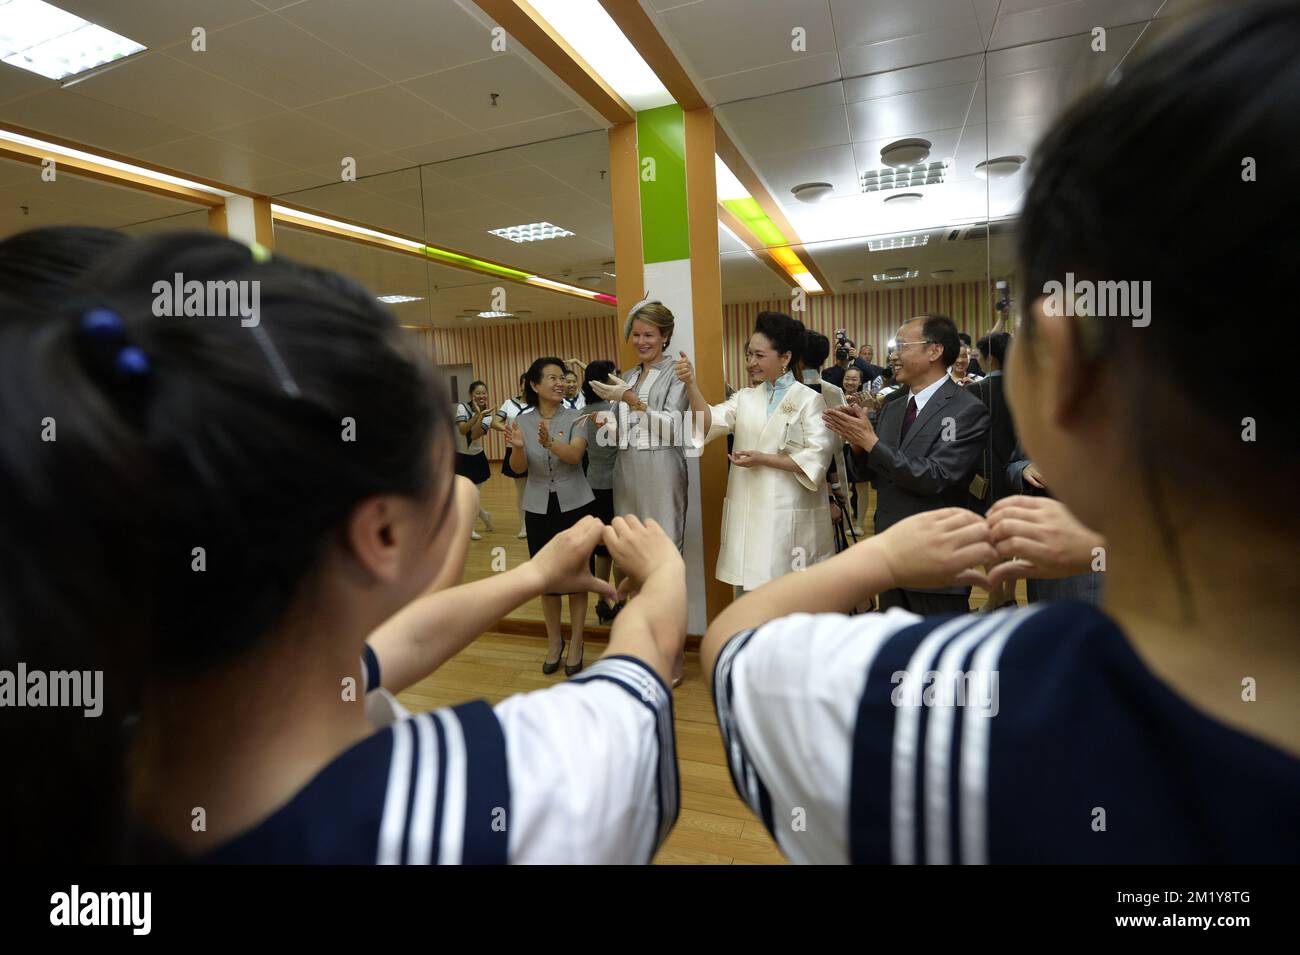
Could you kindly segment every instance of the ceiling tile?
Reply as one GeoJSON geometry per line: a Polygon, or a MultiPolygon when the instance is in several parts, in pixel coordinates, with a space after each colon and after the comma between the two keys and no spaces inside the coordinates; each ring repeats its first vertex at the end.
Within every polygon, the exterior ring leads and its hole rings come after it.
{"type": "Polygon", "coordinates": [[[147,54],[138,59],[79,83],[74,88],[77,95],[127,109],[200,132],[270,115],[280,109],[272,101],[245,91],[219,78],[164,55],[147,54]]]}
{"type": "Polygon", "coordinates": [[[11,101],[44,90],[54,90],[58,88],[57,83],[38,74],[0,62],[0,103],[11,101]]]}
{"type": "Polygon", "coordinates": [[[1109,27],[1147,21],[1160,6],[1160,0],[1075,0],[1047,5],[1039,0],[1007,0],[1000,9],[989,49],[998,49],[1080,33],[1090,33],[1094,27],[1109,27]]]}
{"type": "Polygon", "coordinates": [[[486,136],[480,133],[471,133],[430,142],[404,146],[394,152],[414,164],[438,163],[450,159],[467,156],[492,150],[494,146],[486,136]]]}
{"type": "Polygon", "coordinates": [[[845,105],[841,105],[828,109],[771,115],[738,121],[728,115],[727,126],[734,139],[745,142],[747,153],[756,156],[768,153],[813,149],[850,143],[848,120],[845,105]]]}
{"type": "Polygon", "coordinates": [[[853,141],[858,142],[888,137],[909,137],[919,135],[921,130],[950,128],[964,125],[972,108],[972,101],[975,91],[974,83],[851,103],[847,105],[853,141]]]}
{"type": "Polygon", "coordinates": [[[0,106],[0,116],[4,121],[80,142],[109,151],[131,154],[149,146],[192,136],[191,130],[125,109],[88,99],[68,90],[53,89],[0,106]]]}
{"type": "Polygon", "coordinates": [[[984,41],[979,28],[974,21],[935,29],[927,32],[841,49],[840,56],[843,72],[846,77],[899,69],[959,57],[982,53],[984,49],[984,41]]]}
{"type": "Polygon", "coordinates": [[[507,148],[570,136],[591,131],[596,125],[584,111],[574,110],[490,130],[486,134],[490,141],[499,148],[507,148]]]}
{"type": "Polygon", "coordinates": [[[976,27],[978,23],[971,0],[857,0],[830,0],[837,45],[844,49],[924,34],[941,25],[945,29],[958,28],[967,29],[976,27]]]}
{"type": "Polygon", "coordinates": [[[299,166],[308,167],[328,165],[341,169],[342,158],[373,154],[373,148],[362,140],[309,119],[296,112],[282,112],[274,115],[231,126],[212,133],[213,138],[299,166]]]}
{"type": "Polygon", "coordinates": [[[975,82],[980,78],[984,58],[982,54],[978,54],[945,60],[933,63],[845,79],[843,83],[845,102],[851,102],[975,82]]]}
{"type": "Polygon", "coordinates": [[[220,28],[247,18],[267,16],[267,10],[252,0],[123,0],[57,0],[57,6],[147,46],[154,50],[178,43],[191,44],[193,28],[201,27],[208,32],[208,40],[212,39],[212,33],[220,28]]]}
{"type": "Polygon", "coordinates": [[[369,144],[372,151],[393,149],[468,133],[465,125],[401,87],[387,86],[306,107],[299,111],[306,116],[357,137],[369,144]]]}
{"type": "Polygon", "coordinates": [[[480,131],[576,109],[577,102],[517,56],[502,52],[492,57],[404,82],[402,86],[475,129],[480,131]],[[491,93],[498,94],[496,105],[492,105],[491,93]]]}
{"type": "Polygon", "coordinates": [[[296,107],[389,84],[388,79],[352,60],[347,56],[278,17],[264,17],[210,33],[205,52],[193,52],[187,47],[173,48],[166,55],[219,77],[286,107],[296,107]]]}
{"type": "Polygon", "coordinates": [[[683,55],[705,79],[834,53],[834,36],[829,7],[826,0],[783,0],[779,4],[761,0],[708,0],[708,2],[673,8],[662,13],[659,18],[676,42],[683,55]],[[795,51],[793,30],[803,28],[806,51],[795,51]]]}
{"type": "Polygon", "coordinates": [[[141,159],[197,176],[204,177],[244,188],[250,188],[249,183],[253,178],[293,172],[293,167],[273,159],[219,142],[206,136],[199,135],[142,150],[137,153],[141,159]]]}
{"type": "Polygon", "coordinates": [[[839,55],[833,52],[821,54],[808,54],[800,59],[786,61],[745,71],[711,78],[704,83],[713,102],[721,104],[747,98],[756,97],[837,81],[841,76],[839,55]]]}
{"type": "Polygon", "coordinates": [[[393,80],[402,80],[470,62],[492,54],[490,31],[453,0],[385,0],[369,3],[352,0],[307,0],[281,11],[279,15],[393,80]]]}

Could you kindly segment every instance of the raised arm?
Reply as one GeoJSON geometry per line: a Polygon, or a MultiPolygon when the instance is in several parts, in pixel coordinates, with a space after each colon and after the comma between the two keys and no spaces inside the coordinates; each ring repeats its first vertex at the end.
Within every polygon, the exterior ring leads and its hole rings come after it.
{"type": "Polygon", "coordinates": [[[395,694],[424,678],[519,606],[548,591],[590,591],[612,599],[616,594],[610,583],[593,578],[587,563],[605,527],[596,517],[586,517],[548,543],[533,559],[509,571],[418,598],[371,633],[367,641],[380,660],[381,686],[395,694]]]}
{"type": "Polygon", "coordinates": [[[701,646],[701,664],[709,680],[721,648],[735,634],[777,618],[800,612],[848,612],[870,597],[893,587],[935,587],[960,582],[989,587],[988,578],[975,568],[998,560],[986,521],[965,508],[946,508],[911,516],[885,531],[801,572],[785,574],[725,607],[710,625],[701,646]]]}
{"type": "Polygon", "coordinates": [[[654,520],[642,523],[635,515],[619,516],[604,530],[603,541],[618,565],[628,576],[624,586],[636,593],[614,620],[607,653],[629,655],[642,660],[654,669],[667,684],[671,682],[674,662],[683,649],[687,623],[687,594],[684,562],[675,545],[654,520]]]}

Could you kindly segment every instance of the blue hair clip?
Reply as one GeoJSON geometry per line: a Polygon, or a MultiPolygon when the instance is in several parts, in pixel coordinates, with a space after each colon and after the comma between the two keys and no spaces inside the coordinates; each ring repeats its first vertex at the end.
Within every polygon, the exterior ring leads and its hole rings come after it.
{"type": "Polygon", "coordinates": [[[127,343],[123,319],[114,311],[103,306],[87,310],[81,317],[80,328],[83,335],[96,345],[95,351],[100,355],[103,362],[112,353],[111,367],[115,375],[122,378],[137,378],[147,375],[151,369],[149,358],[141,348],[127,343]]]}
{"type": "Polygon", "coordinates": [[[143,350],[136,346],[129,345],[119,351],[114,361],[114,367],[115,371],[126,376],[141,376],[146,374],[151,370],[151,365],[147,356],[143,350]]]}
{"type": "Polygon", "coordinates": [[[122,320],[118,314],[110,309],[100,307],[91,309],[84,313],[81,320],[81,331],[92,339],[101,340],[110,340],[124,336],[124,326],[122,320]]]}

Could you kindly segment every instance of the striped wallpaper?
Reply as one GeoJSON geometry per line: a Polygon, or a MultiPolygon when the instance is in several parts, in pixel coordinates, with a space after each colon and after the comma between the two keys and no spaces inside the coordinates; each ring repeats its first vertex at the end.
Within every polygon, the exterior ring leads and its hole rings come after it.
{"type": "MultiPolygon", "coordinates": [[[[537,357],[553,355],[562,359],[576,358],[584,362],[600,359],[617,360],[618,346],[615,314],[595,318],[533,323],[503,324],[452,329],[437,328],[416,330],[426,354],[440,365],[471,364],[476,378],[487,382],[490,403],[495,407],[517,393],[518,378],[537,357]]],[[[490,433],[484,442],[488,457],[494,460],[504,457],[504,438],[498,433],[490,433]]],[[[457,400],[467,400],[462,394],[457,400]]]]}
{"type": "MultiPolygon", "coordinates": [[[[594,318],[540,323],[526,323],[447,329],[440,328],[415,330],[425,354],[440,364],[472,364],[475,376],[487,382],[490,400],[495,407],[516,392],[517,378],[535,358],[547,354],[589,361],[601,358],[617,361],[619,325],[614,314],[594,318]]],[[[806,311],[796,315],[806,326],[833,339],[836,328],[845,328],[856,345],[874,344],[877,358],[883,357],[884,345],[904,320],[927,311],[947,315],[976,341],[993,324],[992,296],[987,283],[977,281],[829,296],[808,296],[806,311]]],[[[763,310],[790,311],[790,299],[723,305],[724,379],[735,388],[745,387],[744,352],[756,315],[763,310]]],[[[502,436],[490,433],[485,444],[489,457],[495,460],[505,454],[502,436]]]]}

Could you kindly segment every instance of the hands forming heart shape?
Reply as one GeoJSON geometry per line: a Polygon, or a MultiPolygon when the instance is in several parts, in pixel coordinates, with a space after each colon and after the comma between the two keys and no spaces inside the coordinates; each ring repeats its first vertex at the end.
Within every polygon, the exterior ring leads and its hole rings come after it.
{"type": "Polygon", "coordinates": [[[1080,523],[1064,505],[1054,499],[1016,495],[994,502],[985,518],[965,508],[951,507],[911,516],[868,540],[885,559],[896,587],[930,587],[957,584],[973,585],[991,591],[1011,581],[1029,577],[1043,579],[1069,576],[1091,570],[1105,546],[1103,537],[1080,523]]]}

